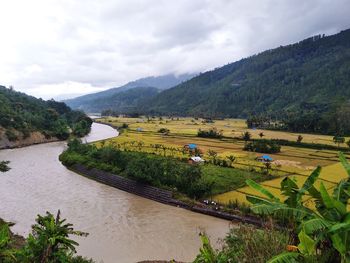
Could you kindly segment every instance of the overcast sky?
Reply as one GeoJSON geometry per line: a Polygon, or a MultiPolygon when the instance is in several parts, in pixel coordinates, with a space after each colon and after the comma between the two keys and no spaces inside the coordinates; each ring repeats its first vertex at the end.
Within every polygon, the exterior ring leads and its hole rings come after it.
{"type": "Polygon", "coordinates": [[[56,0],[0,0],[0,85],[13,85],[15,89],[43,98],[63,98],[96,91],[124,84],[129,81],[152,75],[174,74],[201,72],[211,69],[270,48],[295,42],[318,33],[333,34],[350,27],[350,0],[344,0],[171,0],[56,0]]]}

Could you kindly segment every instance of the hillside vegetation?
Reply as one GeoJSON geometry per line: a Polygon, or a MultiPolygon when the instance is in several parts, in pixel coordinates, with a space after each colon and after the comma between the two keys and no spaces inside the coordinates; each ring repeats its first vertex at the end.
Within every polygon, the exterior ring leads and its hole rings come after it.
{"type": "Polygon", "coordinates": [[[72,111],[66,104],[52,100],[46,101],[9,89],[3,86],[0,86],[0,129],[9,141],[15,141],[19,139],[24,139],[30,136],[32,132],[40,132],[47,138],[55,137],[59,139],[67,139],[71,132],[75,135],[80,137],[89,133],[92,121],[84,113],[77,111],[72,111]]]}
{"type": "Polygon", "coordinates": [[[346,30],[334,35],[325,37],[320,35],[306,39],[298,43],[273,49],[233,63],[202,74],[173,88],[162,92],[152,99],[141,109],[148,114],[214,117],[237,117],[246,118],[253,115],[263,115],[275,120],[284,121],[295,124],[294,130],[312,132],[333,133],[350,133],[349,117],[350,109],[349,101],[350,97],[350,30],[346,30]]]}
{"type": "Polygon", "coordinates": [[[145,104],[145,100],[155,97],[161,91],[172,87],[193,77],[193,75],[185,74],[177,76],[169,74],[163,76],[142,78],[128,83],[120,87],[106,90],[98,93],[90,94],[67,100],[65,102],[69,106],[74,109],[84,110],[86,112],[101,112],[105,110],[110,110],[122,112],[133,112],[137,111],[137,106],[145,104]]]}

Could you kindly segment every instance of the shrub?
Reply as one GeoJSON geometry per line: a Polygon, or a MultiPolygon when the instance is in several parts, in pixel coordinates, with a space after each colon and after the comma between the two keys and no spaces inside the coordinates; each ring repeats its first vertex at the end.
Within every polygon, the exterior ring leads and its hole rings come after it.
{"type": "Polygon", "coordinates": [[[266,262],[274,256],[284,251],[289,243],[289,236],[288,232],[275,230],[273,227],[266,227],[262,229],[257,229],[256,227],[242,224],[239,227],[231,229],[225,239],[225,246],[222,252],[235,262],[246,262],[255,263],[266,262]]]}
{"type": "Polygon", "coordinates": [[[219,139],[223,137],[223,135],[222,131],[218,131],[215,127],[213,128],[212,128],[208,130],[203,130],[199,129],[197,133],[198,138],[199,137],[210,138],[219,138],[219,139]]]}
{"type": "Polygon", "coordinates": [[[16,134],[12,130],[8,129],[9,130],[6,130],[5,134],[7,137],[9,141],[16,141],[18,138],[16,134]]]}
{"type": "Polygon", "coordinates": [[[160,128],[158,131],[158,133],[167,134],[169,134],[170,130],[166,128],[160,128]]]}
{"type": "Polygon", "coordinates": [[[247,143],[244,147],[243,150],[248,151],[264,153],[276,153],[280,152],[281,147],[276,142],[269,140],[257,140],[259,141],[255,141],[247,143]]]}
{"type": "Polygon", "coordinates": [[[237,227],[231,228],[225,239],[221,250],[215,251],[210,244],[209,240],[205,234],[201,234],[203,246],[200,250],[200,254],[195,259],[194,263],[221,262],[243,262],[256,263],[267,262],[272,257],[284,251],[289,242],[289,234],[286,232],[278,231],[271,227],[266,227],[262,229],[258,229],[255,227],[242,224],[237,227]]]}

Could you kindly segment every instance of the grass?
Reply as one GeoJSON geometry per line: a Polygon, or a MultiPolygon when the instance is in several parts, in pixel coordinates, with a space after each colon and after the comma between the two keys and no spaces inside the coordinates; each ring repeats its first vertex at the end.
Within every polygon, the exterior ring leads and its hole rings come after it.
{"type": "MultiPolygon", "coordinates": [[[[315,186],[318,188],[322,181],[327,190],[331,190],[335,187],[336,183],[348,176],[346,172],[340,163],[336,163],[322,168],[322,170],[318,180],[316,181],[315,186]]],[[[263,196],[258,192],[248,186],[245,186],[236,190],[217,195],[213,198],[221,203],[228,203],[233,200],[236,200],[242,203],[247,203],[245,197],[247,194],[257,196],[263,196]]],[[[277,178],[272,180],[268,180],[261,183],[264,187],[279,197],[281,197],[280,192],[280,184],[283,178],[277,178]]],[[[292,175],[299,187],[304,183],[308,176],[300,175],[292,175]]]]}
{"type": "MultiPolygon", "coordinates": [[[[202,119],[184,118],[119,118],[110,117],[98,119],[99,121],[120,127],[124,123],[129,124],[129,129],[125,130],[119,137],[107,140],[106,143],[127,147],[146,152],[155,152],[152,145],[159,144],[179,150],[171,152],[167,151],[163,153],[159,150],[158,154],[164,154],[182,158],[190,156],[180,153],[183,146],[190,143],[197,144],[204,154],[203,158],[209,161],[208,150],[216,151],[219,158],[225,159],[232,154],[235,158],[232,166],[239,169],[226,168],[210,165],[203,166],[203,170],[205,179],[214,183],[213,195],[215,200],[224,203],[236,200],[240,202],[245,202],[245,194],[259,195],[244,185],[247,178],[262,182],[272,192],[278,194],[281,180],[286,176],[293,176],[299,185],[303,183],[314,168],[318,165],[323,167],[320,179],[329,190],[333,185],[347,175],[338,162],[338,151],[326,150],[319,150],[287,146],[282,146],[280,153],[270,155],[275,161],[272,165],[271,173],[274,179],[261,173],[265,169],[264,164],[255,160],[259,153],[246,152],[242,150],[245,142],[233,138],[239,136],[247,130],[252,134],[252,138],[259,139],[259,133],[263,131],[265,139],[284,139],[295,141],[300,133],[293,133],[280,131],[252,130],[246,127],[245,120],[237,119],[216,120],[212,123],[204,123],[202,119]],[[221,139],[201,138],[196,136],[198,129],[209,129],[214,127],[222,131],[225,137],[221,139]],[[171,131],[168,135],[157,133],[160,128],[166,128],[171,131]],[[138,149],[136,144],[143,141],[143,146],[138,149]]],[[[332,136],[309,134],[302,134],[304,142],[334,145],[332,136]]],[[[346,147],[345,143],[341,146],[346,147]]]]}
{"type": "Polygon", "coordinates": [[[221,193],[226,192],[245,186],[245,182],[248,178],[259,182],[269,179],[267,178],[271,177],[263,174],[236,169],[221,167],[216,166],[212,165],[204,165],[202,168],[204,180],[214,183],[212,194],[215,195],[221,193]]]}

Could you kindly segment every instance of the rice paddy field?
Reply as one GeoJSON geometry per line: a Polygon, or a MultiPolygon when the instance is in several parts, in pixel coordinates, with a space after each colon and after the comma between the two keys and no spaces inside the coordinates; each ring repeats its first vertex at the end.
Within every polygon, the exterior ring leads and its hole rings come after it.
{"type": "MultiPolygon", "coordinates": [[[[213,199],[221,203],[228,203],[236,200],[241,203],[246,203],[246,194],[260,196],[256,191],[244,185],[244,178],[254,178],[261,182],[265,187],[272,192],[279,196],[279,188],[281,180],[286,176],[290,176],[296,180],[299,185],[303,184],[307,177],[318,165],[322,167],[322,172],[318,183],[323,182],[327,189],[332,189],[338,181],[348,176],[338,161],[338,152],[334,150],[319,150],[287,146],[281,146],[281,153],[269,155],[274,159],[269,177],[260,173],[265,165],[255,159],[262,154],[243,151],[244,141],[233,138],[240,137],[244,131],[249,131],[253,138],[260,138],[259,135],[262,131],[265,139],[284,139],[296,142],[298,135],[303,135],[303,142],[334,145],[333,136],[293,133],[280,131],[258,130],[248,129],[244,119],[232,119],[216,120],[211,123],[206,123],[202,119],[186,118],[135,118],[107,117],[96,120],[118,127],[127,124],[128,128],[123,131],[119,137],[108,140],[104,143],[116,145],[120,147],[131,147],[135,150],[154,152],[154,145],[163,145],[168,148],[167,155],[183,157],[181,150],[185,145],[194,144],[202,151],[204,159],[209,159],[208,150],[216,151],[219,158],[225,159],[229,156],[234,156],[236,160],[230,165],[237,169],[220,167],[214,168],[205,166],[204,171],[206,177],[212,177],[212,180],[218,182],[214,194],[213,199]],[[206,130],[214,127],[222,132],[225,138],[221,139],[201,138],[196,136],[199,129],[206,130]],[[169,133],[165,135],[157,131],[162,128],[169,129],[169,133]],[[257,179],[257,174],[262,176],[257,179]],[[254,176],[248,174],[253,172],[254,176]],[[233,182],[241,182],[236,184],[233,182]]],[[[345,143],[341,146],[346,147],[345,143]]]]}

